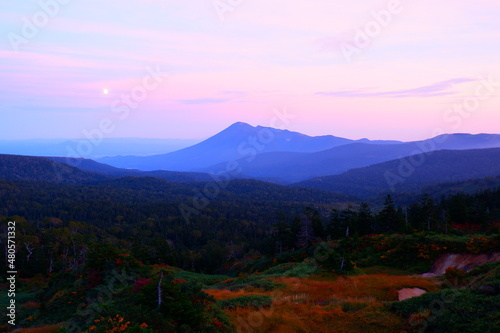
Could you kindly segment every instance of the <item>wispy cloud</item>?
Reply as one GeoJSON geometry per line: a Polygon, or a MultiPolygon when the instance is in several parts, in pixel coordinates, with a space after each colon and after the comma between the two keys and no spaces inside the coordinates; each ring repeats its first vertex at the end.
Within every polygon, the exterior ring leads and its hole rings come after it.
{"type": "Polygon", "coordinates": [[[229,101],[232,99],[216,98],[201,98],[197,99],[193,99],[179,100],[180,103],[185,104],[215,104],[224,103],[229,101]]]}
{"type": "Polygon", "coordinates": [[[235,97],[242,97],[246,95],[246,93],[242,91],[224,91],[220,94],[225,95],[227,95],[235,97]]]}
{"type": "Polygon", "coordinates": [[[350,90],[326,92],[317,92],[316,95],[321,95],[337,97],[388,97],[395,98],[418,97],[432,97],[437,96],[450,95],[455,93],[452,89],[454,85],[467,82],[475,81],[475,79],[467,78],[458,78],[439,82],[429,85],[410,89],[378,92],[371,92],[364,90],[350,90]]]}

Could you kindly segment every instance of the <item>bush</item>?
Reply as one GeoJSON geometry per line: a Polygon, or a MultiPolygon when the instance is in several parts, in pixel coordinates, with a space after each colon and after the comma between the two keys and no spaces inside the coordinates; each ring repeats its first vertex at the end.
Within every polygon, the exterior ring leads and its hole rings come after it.
{"type": "Polygon", "coordinates": [[[311,260],[306,260],[296,265],[290,269],[286,271],[281,274],[280,275],[284,277],[291,277],[304,278],[309,276],[318,272],[319,268],[315,262],[311,260]]]}
{"type": "Polygon", "coordinates": [[[341,303],[342,312],[356,312],[361,310],[367,307],[368,305],[368,303],[362,302],[345,302],[341,303]]]}
{"type": "Polygon", "coordinates": [[[281,275],[299,264],[300,263],[292,262],[288,262],[290,263],[286,263],[280,264],[269,269],[264,272],[263,273],[267,275],[281,275]]]}
{"type": "Polygon", "coordinates": [[[285,287],[285,285],[280,283],[275,282],[267,279],[258,279],[254,280],[251,278],[240,281],[236,281],[232,283],[220,286],[223,288],[226,288],[232,291],[236,290],[243,289],[250,287],[264,289],[265,291],[269,291],[273,290],[277,288],[285,287]]]}
{"type": "Polygon", "coordinates": [[[229,299],[223,300],[218,301],[219,306],[224,309],[246,308],[250,308],[257,309],[265,307],[270,307],[272,303],[272,299],[268,296],[258,295],[251,295],[245,296],[229,299]]]}
{"type": "Polygon", "coordinates": [[[470,289],[477,291],[481,293],[492,295],[496,295],[500,294],[500,262],[495,262],[482,265],[470,271],[465,279],[465,283],[469,286],[470,289]]]}
{"type": "Polygon", "coordinates": [[[229,279],[231,277],[224,275],[209,275],[180,270],[173,273],[173,277],[176,279],[181,279],[198,285],[203,288],[210,286],[222,281],[229,279]]]}
{"type": "Polygon", "coordinates": [[[458,268],[451,267],[447,267],[445,273],[445,277],[448,281],[454,285],[459,285],[463,280],[467,273],[463,270],[458,268]]]}
{"type": "Polygon", "coordinates": [[[426,327],[426,332],[500,332],[500,296],[487,296],[474,293],[468,290],[443,290],[438,292],[428,293],[421,296],[412,298],[399,302],[395,302],[391,304],[391,309],[396,312],[401,314],[407,318],[411,316],[414,320],[418,314],[427,313],[427,316],[419,316],[420,321],[413,320],[410,323],[413,329],[417,325],[426,327]]]}

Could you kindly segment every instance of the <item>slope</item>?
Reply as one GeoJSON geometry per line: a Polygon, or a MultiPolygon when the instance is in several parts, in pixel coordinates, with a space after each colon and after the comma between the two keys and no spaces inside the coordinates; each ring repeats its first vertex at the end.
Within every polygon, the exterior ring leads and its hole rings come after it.
{"type": "MultiPolygon", "coordinates": [[[[281,178],[287,181],[296,182],[312,178],[343,173],[351,169],[363,167],[392,160],[398,158],[436,150],[449,149],[472,149],[479,148],[500,147],[500,135],[486,134],[475,135],[467,134],[452,134],[440,136],[427,140],[396,144],[377,144],[353,143],[314,153],[305,153],[283,152],[264,153],[256,156],[241,159],[237,161],[242,173],[252,177],[258,177],[281,178]]],[[[203,171],[220,172],[226,167],[225,162],[206,169],[203,171]]]]}
{"type": "Polygon", "coordinates": [[[143,171],[131,169],[124,169],[118,168],[105,164],[97,162],[93,160],[80,158],[50,157],[47,158],[58,162],[65,163],[78,168],[84,171],[103,174],[111,176],[120,177],[130,176],[137,177],[154,177],[173,182],[184,182],[207,181],[211,181],[212,178],[209,174],[196,172],[177,172],[161,170],[151,171],[143,171]]]}
{"type": "Polygon", "coordinates": [[[75,167],[46,158],[14,155],[8,155],[0,154],[0,178],[15,180],[33,180],[50,181],[71,184],[77,184],[102,180],[109,178],[101,174],[85,172],[75,167]]]}
{"type": "Polygon", "coordinates": [[[446,182],[453,182],[500,175],[500,148],[491,148],[489,149],[459,150],[441,150],[426,154],[413,155],[406,158],[398,159],[362,168],[350,170],[342,174],[316,178],[296,183],[291,186],[309,187],[345,193],[365,198],[376,195],[381,192],[398,191],[418,191],[428,185],[446,182]]]}

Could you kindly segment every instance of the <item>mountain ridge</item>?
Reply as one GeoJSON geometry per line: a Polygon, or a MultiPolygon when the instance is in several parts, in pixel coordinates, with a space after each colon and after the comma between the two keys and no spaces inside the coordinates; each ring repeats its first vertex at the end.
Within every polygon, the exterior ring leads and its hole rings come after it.
{"type": "Polygon", "coordinates": [[[312,137],[301,133],[261,126],[254,126],[241,122],[237,122],[211,137],[195,145],[170,153],[145,157],[127,156],[101,158],[95,160],[117,167],[133,168],[145,171],[160,169],[175,171],[200,171],[215,164],[239,159],[239,158],[264,152],[288,151],[307,152],[319,151],[352,142],[352,140],[331,136],[312,137]]]}
{"type": "Polygon", "coordinates": [[[434,151],[430,154],[420,154],[384,162],[360,168],[351,169],[342,174],[319,177],[295,183],[289,186],[308,187],[345,193],[363,198],[367,198],[385,192],[417,191],[430,185],[449,182],[456,182],[479,178],[500,176],[500,148],[487,148],[485,149],[459,150],[442,150],[434,151]],[[410,161],[424,161],[418,163],[410,161]]]}
{"type": "Polygon", "coordinates": [[[500,147],[500,134],[473,134],[461,133],[440,135],[430,139],[410,142],[404,142],[388,140],[370,140],[366,139],[354,140],[337,137],[331,135],[312,137],[301,133],[261,126],[252,126],[243,122],[237,122],[211,137],[195,145],[171,153],[144,157],[128,156],[105,157],[97,161],[121,168],[131,168],[144,171],[161,170],[192,172],[218,173],[227,171],[228,163],[236,162],[241,168],[243,174],[252,178],[265,179],[276,179],[283,183],[300,181],[316,177],[339,174],[353,168],[362,167],[391,160],[401,156],[409,156],[420,152],[443,149],[475,149],[500,147]]]}

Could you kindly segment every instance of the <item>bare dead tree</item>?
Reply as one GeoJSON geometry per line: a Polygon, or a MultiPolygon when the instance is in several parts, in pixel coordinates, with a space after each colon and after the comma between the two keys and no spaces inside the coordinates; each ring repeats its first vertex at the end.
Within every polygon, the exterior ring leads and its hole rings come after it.
{"type": "Polygon", "coordinates": [[[32,256],[34,248],[34,247],[30,246],[33,244],[30,242],[24,242],[25,247],[28,252],[27,257],[27,261],[29,261],[31,256],[32,256]]]}
{"type": "Polygon", "coordinates": [[[162,291],[161,286],[163,279],[163,271],[161,271],[160,274],[160,278],[158,284],[157,291],[158,297],[157,301],[158,303],[158,307],[159,309],[162,303],[162,291]]]}

